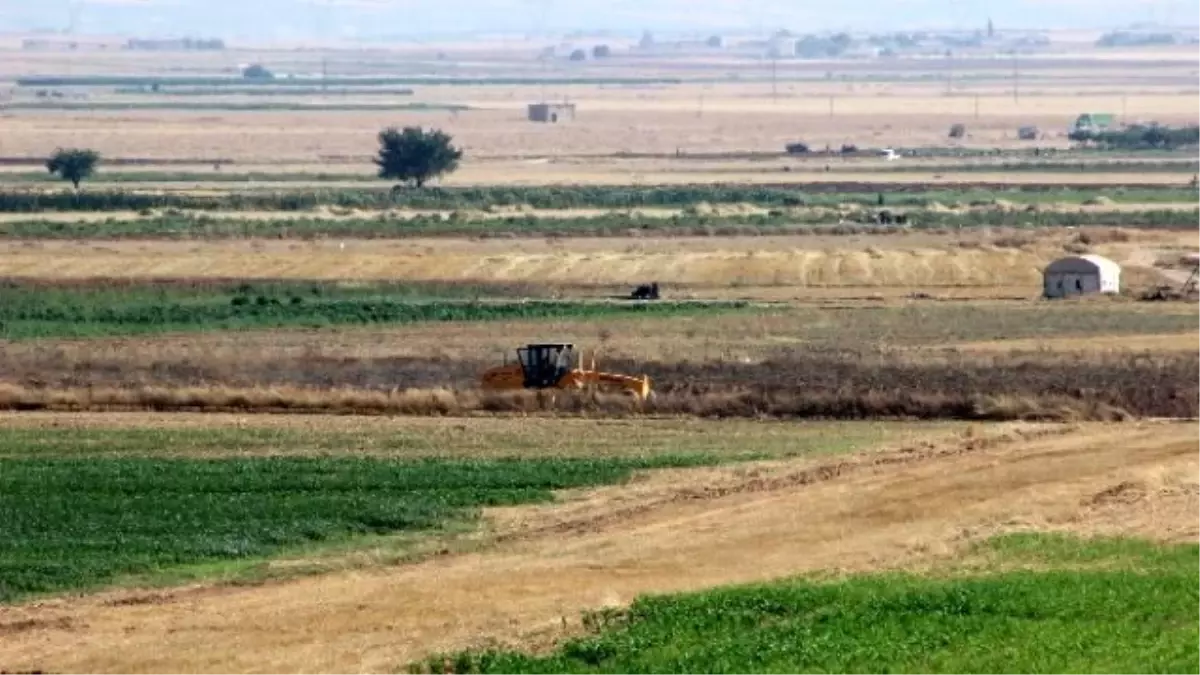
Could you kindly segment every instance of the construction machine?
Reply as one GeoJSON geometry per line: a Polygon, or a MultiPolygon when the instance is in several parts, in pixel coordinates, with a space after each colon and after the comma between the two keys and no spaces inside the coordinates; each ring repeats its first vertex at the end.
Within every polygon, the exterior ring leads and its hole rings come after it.
{"type": "Polygon", "coordinates": [[[486,390],[539,389],[589,389],[625,391],[643,401],[651,395],[651,381],[646,375],[632,376],[596,370],[594,353],[588,368],[584,368],[583,355],[570,343],[535,343],[517,349],[518,362],[490,368],[481,376],[481,387],[486,390]]]}

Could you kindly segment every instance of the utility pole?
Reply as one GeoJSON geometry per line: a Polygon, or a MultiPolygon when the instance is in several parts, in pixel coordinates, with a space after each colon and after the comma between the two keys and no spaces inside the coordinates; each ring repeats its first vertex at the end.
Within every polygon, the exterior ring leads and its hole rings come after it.
{"type": "Polygon", "coordinates": [[[1015,49],[1013,52],[1013,97],[1014,103],[1019,103],[1019,76],[1018,53],[1015,49]]]}
{"type": "Polygon", "coordinates": [[[946,93],[948,95],[952,94],[953,80],[953,65],[952,54],[950,50],[947,50],[945,54],[947,62],[947,70],[946,93]]]}
{"type": "Polygon", "coordinates": [[[540,88],[541,102],[543,103],[547,102],[546,83],[546,79],[548,76],[548,64],[549,58],[544,52],[541,60],[542,64],[542,77],[540,83],[540,88]]]}
{"type": "Polygon", "coordinates": [[[777,56],[772,52],[771,61],[771,94],[773,102],[777,102],[777,56]]]}

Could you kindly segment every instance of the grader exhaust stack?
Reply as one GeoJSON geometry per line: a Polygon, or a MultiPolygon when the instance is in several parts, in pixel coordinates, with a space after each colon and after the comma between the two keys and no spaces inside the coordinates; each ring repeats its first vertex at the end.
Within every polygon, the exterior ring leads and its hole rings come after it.
{"type": "Polygon", "coordinates": [[[575,346],[570,343],[537,343],[518,348],[518,363],[499,366],[488,370],[481,376],[481,387],[485,390],[548,389],[591,389],[624,391],[643,401],[651,395],[651,381],[646,375],[636,376],[597,371],[594,351],[590,356],[588,368],[584,366],[583,353],[575,351],[575,346]]]}

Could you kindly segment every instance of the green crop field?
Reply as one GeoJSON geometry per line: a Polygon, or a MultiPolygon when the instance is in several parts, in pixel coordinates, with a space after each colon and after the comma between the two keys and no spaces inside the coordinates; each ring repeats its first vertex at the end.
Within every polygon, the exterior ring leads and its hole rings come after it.
{"type": "Polygon", "coordinates": [[[661,420],[637,424],[575,420],[414,421],[400,429],[383,421],[324,425],[308,429],[264,427],[61,429],[0,428],[0,518],[6,535],[0,539],[0,603],[34,594],[100,586],[132,576],[141,580],[203,576],[219,566],[237,564],[248,574],[253,564],[272,555],[354,543],[364,538],[443,531],[471,522],[481,507],[547,501],[553,490],[622,482],[635,470],[853,450],[875,443],[893,431],[926,434],[952,430],[954,425],[814,423],[799,431],[790,425],[752,422],[710,423],[692,420],[661,420]]]}
{"type": "Polygon", "coordinates": [[[627,611],[600,612],[587,617],[594,634],[572,640],[548,656],[496,651],[437,656],[411,668],[416,672],[443,672],[447,659],[455,672],[538,673],[672,672],[707,673],[770,672],[1187,672],[1196,673],[1200,659],[1200,569],[1196,544],[1165,546],[1130,540],[1077,540],[1049,535],[1009,535],[988,542],[975,553],[987,554],[995,570],[926,575],[887,573],[851,577],[833,581],[793,580],[680,595],[639,598],[627,611]]]}
{"type": "Polygon", "coordinates": [[[303,188],[268,192],[234,191],[218,195],[90,190],[80,192],[0,191],[0,213],[32,213],[48,211],[102,211],[155,209],[300,211],[322,206],[377,209],[390,208],[437,209],[443,210],[525,205],[542,209],[582,208],[687,207],[701,203],[741,203],[767,207],[810,206],[853,204],[876,206],[882,193],[887,206],[925,207],[934,202],[991,204],[1000,199],[1017,204],[1054,203],[1078,204],[1101,197],[1122,203],[1198,203],[1196,190],[1186,187],[1058,186],[1019,186],[967,185],[957,190],[934,189],[924,184],[881,184],[849,181],[806,185],[804,191],[793,187],[763,186],[646,186],[434,187],[391,192],[389,188],[327,189],[303,188]]]}
{"type": "Polygon", "coordinates": [[[0,541],[0,602],[9,602],[29,594],[90,587],[112,581],[123,575],[147,574],[173,567],[268,556],[292,548],[366,535],[430,530],[471,517],[479,508],[549,500],[553,490],[623,481],[633,469],[698,464],[703,458],[666,456],[643,459],[388,460],[363,457],[276,457],[199,459],[13,457],[0,462],[0,518],[6,534],[0,541]]]}
{"type": "Polygon", "coordinates": [[[743,302],[692,303],[688,302],[625,303],[536,300],[484,300],[482,286],[366,284],[352,287],[328,283],[291,284],[281,283],[160,286],[144,285],[57,288],[18,283],[0,284],[0,337],[7,339],[116,336],[173,332],[288,327],[318,327],[340,325],[399,324],[432,321],[490,321],[494,320],[590,318],[649,315],[662,317],[736,310],[749,306],[743,302]]]}

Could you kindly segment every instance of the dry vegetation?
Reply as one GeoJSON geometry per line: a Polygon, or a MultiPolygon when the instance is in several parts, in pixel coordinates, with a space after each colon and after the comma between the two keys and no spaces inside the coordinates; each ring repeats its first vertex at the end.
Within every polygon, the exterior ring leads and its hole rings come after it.
{"type": "MultiPolygon", "coordinates": [[[[535,45],[493,45],[483,50],[461,45],[445,48],[446,60],[431,52],[392,46],[406,56],[390,66],[432,75],[572,78],[621,77],[711,78],[713,83],[416,86],[413,96],[334,96],[338,104],[467,104],[473,109],[458,113],[383,110],[348,112],[329,111],[237,112],[171,110],[83,111],[12,110],[5,116],[5,155],[42,156],[58,145],[85,144],[113,157],[193,161],[207,169],[215,159],[235,160],[234,171],[251,167],[299,171],[368,171],[376,130],[393,123],[441,126],[463,142],[468,159],[461,172],[447,179],[448,184],[591,182],[761,181],[762,163],[737,159],[718,168],[670,159],[678,153],[780,152],[788,142],[802,140],[814,147],[854,143],[862,147],[948,145],[947,131],[952,123],[966,122],[969,132],[962,146],[984,148],[1028,146],[1015,138],[1018,126],[1036,124],[1048,133],[1043,146],[1065,147],[1067,128],[1084,111],[1120,112],[1127,120],[1153,119],[1166,124],[1194,123],[1200,111],[1195,95],[1195,52],[1183,48],[1156,54],[1157,62],[1142,59],[1138,52],[1085,53],[1069,60],[1024,58],[1022,96],[1013,100],[1009,68],[986,62],[955,64],[956,87],[947,96],[942,63],[839,63],[832,78],[829,64],[781,61],[775,96],[764,63],[705,55],[618,59],[602,64],[539,64],[535,45]],[[566,97],[579,106],[578,119],[554,125],[531,124],[523,117],[528,102],[566,97]],[[656,153],[663,157],[632,160],[610,157],[616,153],[656,153]],[[730,73],[759,82],[731,81],[730,73]]],[[[214,73],[234,59],[259,60],[260,53],[181,54],[149,60],[144,54],[94,53],[84,60],[53,53],[16,52],[0,60],[0,73],[159,74],[175,69],[214,73]]],[[[377,74],[378,66],[351,52],[272,52],[273,67],[315,72],[327,57],[338,75],[377,74]]],[[[125,96],[98,89],[88,99],[98,103],[172,101],[172,96],[125,96]]],[[[805,176],[790,177],[776,169],[766,175],[772,180],[815,181],[826,162],[789,167],[805,176]]],[[[221,96],[204,100],[252,103],[255,97],[221,96]]],[[[1146,180],[1137,172],[1127,172],[1121,180],[1146,180]]],[[[1005,174],[1003,180],[1032,180],[1005,174]]]]}
{"type": "Polygon", "coordinates": [[[666,238],[662,237],[493,240],[439,239],[278,241],[50,241],[0,242],[0,276],[57,279],[124,278],[371,279],[533,284],[614,287],[654,280],[664,284],[700,288],[771,286],[796,288],[798,297],[813,286],[934,291],[966,287],[995,288],[1003,298],[1018,293],[1030,298],[1040,293],[1042,266],[1065,253],[1092,252],[1105,255],[1127,266],[1124,286],[1151,286],[1161,273],[1154,263],[1167,254],[1178,257],[1198,247],[1194,231],[1142,231],[1116,228],[1038,229],[978,228],[963,231],[874,233],[868,228],[850,228],[842,235],[666,238]]]}
{"type": "Polygon", "coordinates": [[[903,306],[844,305],[778,308],[726,315],[424,325],[370,330],[247,332],[180,337],[8,343],[1,379],[13,383],[0,397],[0,407],[21,410],[175,410],[443,415],[551,412],[607,416],[681,414],[714,417],[819,417],[864,419],[882,417],[1009,419],[1121,418],[1132,415],[1187,417],[1197,414],[1197,351],[1164,350],[1109,352],[1091,351],[1089,339],[1195,332],[1195,308],[1115,302],[1030,306],[1023,303],[914,303],[903,306]],[[575,341],[588,351],[598,350],[602,367],[619,372],[644,372],[652,378],[658,397],[641,406],[621,396],[523,393],[497,395],[475,392],[479,374],[520,344],[549,337],[575,341]],[[1011,349],[978,350],[970,342],[1017,340],[1011,349]],[[1037,338],[1059,342],[1055,351],[1038,348],[1037,338]],[[1064,336],[1075,336],[1074,348],[1063,348],[1064,336]]]}
{"type": "MultiPolygon", "coordinates": [[[[507,459],[545,461],[548,479],[577,461],[665,467],[677,452],[718,461],[771,456],[775,461],[638,473],[630,483],[560,492],[557,503],[487,509],[484,532],[438,532],[417,540],[394,534],[321,552],[291,551],[282,559],[234,560],[240,568],[165,569],[186,578],[326,574],[244,586],[201,583],[175,590],[121,590],[12,606],[0,611],[0,669],[24,671],[393,671],[431,652],[499,644],[542,649],[580,631],[578,611],[626,604],[637,595],[805,573],[930,567],[996,532],[1033,529],[1197,541],[1196,424],[1146,420],[1200,416],[1195,303],[1137,303],[1130,296],[1142,288],[1187,277],[1197,232],[1130,228],[1151,206],[1099,196],[1082,205],[1005,202],[929,204],[951,224],[932,231],[864,226],[838,203],[821,206],[822,230],[784,236],[694,227],[661,237],[626,231],[599,237],[345,239],[137,240],[0,240],[0,277],[34,285],[101,289],[116,308],[127,290],[154,279],[165,288],[254,279],[434,282],[499,297],[598,297],[657,280],[671,299],[740,297],[781,303],[728,313],[369,325],[354,328],[215,331],[196,335],[0,341],[0,462],[71,460],[150,478],[173,462],[286,460],[474,462],[476,481],[507,459]],[[657,395],[645,404],[602,393],[478,391],[478,375],[524,342],[573,340],[608,370],[651,375],[657,395]],[[1038,302],[1043,265],[1064,253],[1100,252],[1123,264],[1124,297],[1038,302]],[[1082,211],[1113,227],[959,227],[972,216],[1082,211]]],[[[1195,50],[1094,53],[1028,60],[1020,99],[1010,96],[1008,66],[961,63],[948,96],[942,66],[869,64],[782,63],[776,98],[761,65],[721,57],[655,58],[547,67],[555,77],[743,77],[741,82],[623,85],[418,86],[414,96],[338,96],[338,102],[467,104],[467,111],[4,111],[4,155],[37,158],[60,146],[81,145],[143,164],[101,171],[187,171],[198,180],[138,183],[137,190],[208,195],[306,185],[293,174],[348,174],[321,187],[368,183],[376,131],[393,123],[441,126],[465,146],[468,160],[448,185],[870,182],[907,190],[952,183],[1184,185],[1190,173],[1138,170],[1131,155],[1121,171],[982,170],[987,159],[933,158],[895,172],[894,163],[769,157],[787,143],[1019,150],[1018,125],[1042,126],[1041,147],[1065,149],[1067,128],[1081,112],[1120,112],[1129,120],[1196,123],[1195,50]],[[525,103],[565,95],[579,105],[579,119],[553,126],[525,122],[525,103]],[[204,180],[204,173],[288,174],[279,183],[204,180]],[[968,124],[965,140],[945,138],[954,122],[968,124]]],[[[360,52],[332,52],[338,74],[547,74],[526,49],[483,42],[465,45],[402,48],[398,58],[366,64],[360,52]]],[[[0,43],[0,79],[33,73],[210,73],[262,54],[24,53],[0,43]]],[[[762,215],[764,205],[697,203],[640,217],[762,215]]],[[[88,526],[67,489],[26,514],[88,526]]],[[[45,213],[45,223],[137,222],[146,213],[45,213]]],[[[314,71],[326,53],[267,51],[279,70],[314,71]]],[[[92,91],[96,102],[173,101],[169,96],[92,91]]],[[[535,211],[517,204],[467,215],[490,222],[535,211]]],[[[306,214],[330,222],[362,217],[357,210],[322,208],[306,214]]],[[[292,517],[283,500],[266,498],[260,512],[292,517]]],[[[606,213],[561,208],[536,215],[565,218],[606,213]]],[[[240,212],[215,217],[266,220],[276,214],[240,212]]],[[[247,103],[252,96],[218,95],[203,100],[247,103]]],[[[64,550],[92,541],[65,534],[64,550]]],[[[238,531],[236,508],[222,522],[238,531]]]]}

